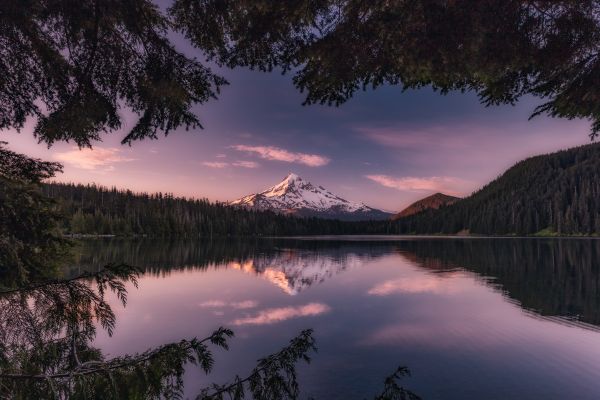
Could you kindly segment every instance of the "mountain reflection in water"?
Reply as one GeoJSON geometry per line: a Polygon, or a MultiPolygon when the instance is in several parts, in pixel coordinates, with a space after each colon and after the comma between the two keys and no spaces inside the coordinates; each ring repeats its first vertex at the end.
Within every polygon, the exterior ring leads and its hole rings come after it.
{"type": "Polygon", "coordinates": [[[542,316],[563,318],[567,321],[578,321],[586,324],[600,325],[600,240],[572,239],[462,239],[444,238],[440,239],[407,239],[395,241],[360,241],[276,239],[204,242],[175,240],[90,240],[85,242],[77,260],[77,269],[96,270],[111,260],[117,260],[141,267],[149,274],[161,276],[180,270],[204,270],[214,268],[230,268],[257,275],[275,285],[289,295],[294,295],[350,269],[360,268],[366,261],[392,254],[397,254],[414,265],[443,277],[455,271],[468,271],[476,274],[477,279],[504,294],[526,310],[542,316]]]}

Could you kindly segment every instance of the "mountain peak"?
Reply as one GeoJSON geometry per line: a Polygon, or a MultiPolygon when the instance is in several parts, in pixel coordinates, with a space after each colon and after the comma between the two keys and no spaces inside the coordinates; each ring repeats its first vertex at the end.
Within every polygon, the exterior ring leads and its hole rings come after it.
{"type": "Polygon", "coordinates": [[[323,187],[314,185],[291,171],[281,182],[261,192],[243,197],[230,203],[231,205],[258,210],[270,210],[275,212],[300,216],[314,216],[339,219],[386,219],[391,214],[368,207],[362,203],[354,203],[344,199],[330,192],[323,187]]]}
{"type": "Polygon", "coordinates": [[[292,172],[290,172],[284,179],[284,181],[292,182],[293,181],[302,180],[302,178],[298,175],[292,172]]]}
{"type": "Polygon", "coordinates": [[[403,210],[392,218],[394,220],[416,214],[428,209],[437,209],[443,206],[451,205],[460,200],[460,198],[448,195],[438,192],[415,202],[410,205],[403,210]]]}

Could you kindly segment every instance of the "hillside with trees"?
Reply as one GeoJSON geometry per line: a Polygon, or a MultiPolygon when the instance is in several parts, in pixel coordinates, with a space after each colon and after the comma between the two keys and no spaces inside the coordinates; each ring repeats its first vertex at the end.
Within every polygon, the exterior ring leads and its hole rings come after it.
{"type": "Polygon", "coordinates": [[[68,234],[111,235],[183,236],[189,237],[236,236],[328,234],[347,232],[358,233],[359,225],[353,226],[340,221],[315,218],[299,218],[276,214],[269,211],[257,211],[241,209],[222,203],[214,203],[204,199],[191,199],[160,193],[156,194],[138,193],[93,185],[84,185],[49,183],[42,186],[43,193],[48,196],[57,200],[64,216],[62,231],[68,234]]]}
{"type": "Polygon", "coordinates": [[[600,143],[597,143],[530,158],[518,163],[496,179],[472,195],[450,206],[428,211],[399,220],[398,233],[436,233],[453,234],[461,232],[474,234],[525,235],[541,234],[546,235],[591,235],[600,233],[600,143]]]}

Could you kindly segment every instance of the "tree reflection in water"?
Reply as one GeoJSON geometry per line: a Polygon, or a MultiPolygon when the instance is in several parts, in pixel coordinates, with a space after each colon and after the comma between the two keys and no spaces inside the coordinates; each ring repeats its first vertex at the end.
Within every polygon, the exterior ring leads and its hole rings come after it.
{"type": "MultiPolygon", "coordinates": [[[[205,338],[195,338],[167,344],[140,353],[107,359],[98,348],[92,346],[98,325],[112,335],[116,322],[115,314],[107,299],[108,294],[115,295],[124,307],[127,302],[126,284],[130,283],[137,287],[138,269],[122,264],[106,265],[99,271],[61,280],[49,280],[0,292],[0,397],[9,399],[136,399],[181,398],[184,393],[183,375],[187,364],[197,365],[208,375],[214,366],[213,349],[227,349],[234,332],[226,328],[219,328],[205,338]]],[[[300,391],[296,375],[296,365],[300,360],[309,362],[311,353],[317,350],[311,330],[304,330],[280,351],[258,361],[257,366],[245,377],[236,376],[231,383],[209,385],[198,394],[197,399],[242,399],[248,397],[256,399],[297,399],[300,391]]],[[[401,367],[384,381],[384,391],[375,399],[419,399],[416,395],[400,386],[397,381],[410,374],[406,368],[401,367]]]]}
{"type": "Polygon", "coordinates": [[[596,327],[600,327],[600,240],[583,238],[467,238],[406,238],[399,240],[379,240],[365,237],[364,240],[308,240],[278,239],[213,241],[209,242],[178,240],[130,240],[91,241],[84,244],[77,261],[78,265],[95,270],[107,260],[118,259],[144,267],[144,273],[159,276],[180,270],[202,270],[215,267],[233,267],[237,264],[251,265],[253,272],[259,275],[264,274],[266,267],[276,268],[284,274],[296,293],[352,267],[354,259],[360,260],[358,264],[394,253],[424,269],[442,274],[450,270],[462,270],[471,272],[486,285],[492,286],[527,311],[542,317],[560,317],[596,327]],[[320,267],[318,272],[307,275],[307,264],[320,267]],[[323,265],[323,259],[330,261],[323,265]]]}

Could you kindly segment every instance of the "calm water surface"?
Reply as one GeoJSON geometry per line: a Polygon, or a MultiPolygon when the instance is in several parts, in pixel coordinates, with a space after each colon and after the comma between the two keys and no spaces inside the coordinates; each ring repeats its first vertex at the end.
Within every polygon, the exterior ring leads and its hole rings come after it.
{"type": "Polygon", "coordinates": [[[310,365],[299,368],[303,396],[321,399],[371,398],[382,386],[382,380],[400,365],[408,366],[413,374],[403,384],[426,399],[599,399],[600,391],[600,241],[592,239],[430,239],[363,240],[359,239],[298,240],[294,239],[242,241],[95,240],[84,242],[74,273],[81,268],[98,268],[105,263],[123,261],[145,269],[137,290],[132,287],[126,309],[113,302],[119,320],[113,338],[100,333],[96,344],[113,356],[196,336],[204,337],[218,326],[232,327],[236,334],[229,352],[217,351],[217,368],[208,378],[191,367],[186,376],[186,389],[191,398],[207,382],[224,383],[236,374],[245,375],[260,357],[278,350],[304,328],[314,328],[319,348],[310,365]]]}

